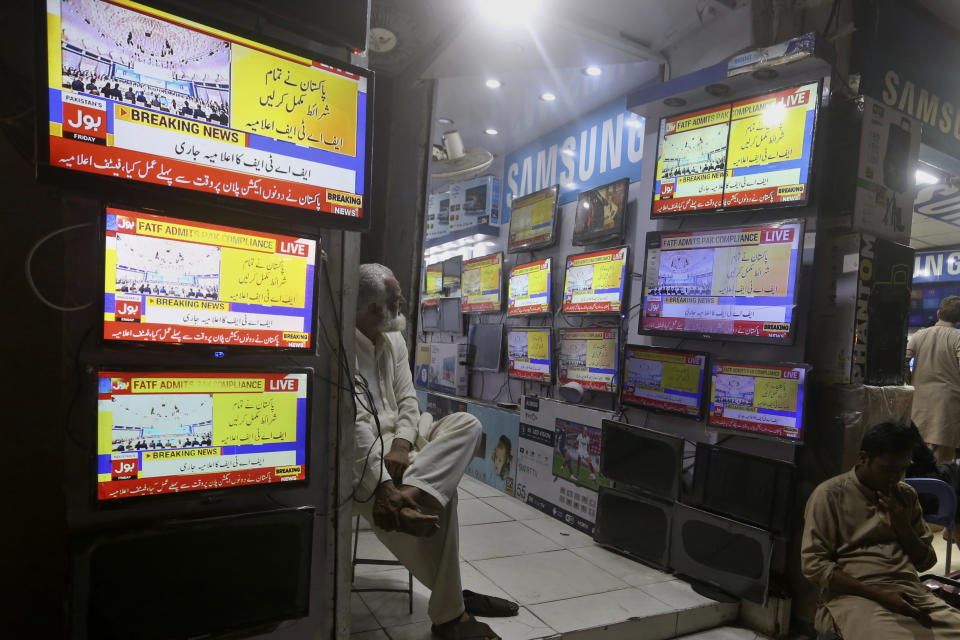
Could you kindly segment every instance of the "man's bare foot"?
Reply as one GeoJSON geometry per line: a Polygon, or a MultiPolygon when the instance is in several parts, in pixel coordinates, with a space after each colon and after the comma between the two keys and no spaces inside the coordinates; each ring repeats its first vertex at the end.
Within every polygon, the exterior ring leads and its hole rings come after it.
{"type": "Polygon", "coordinates": [[[411,535],[418,537],[429,537],[436,533],[439,529],[439,517],[436,515],[425,514],[410,507],[402,507],[399,512],[399,531],[411,535]]]}
{"type": "Polygon", "coordinates": [[[400,485],[398,491],[415,502],[420,506],[422,512],[433,515],[440,516],[444,509],[437,499],[428,493],[416,487],[409,485],[400,485]]]}

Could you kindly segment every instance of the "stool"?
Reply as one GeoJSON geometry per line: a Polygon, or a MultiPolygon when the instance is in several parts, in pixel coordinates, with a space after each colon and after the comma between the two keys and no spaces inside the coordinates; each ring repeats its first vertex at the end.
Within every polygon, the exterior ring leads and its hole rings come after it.
{"type": "MultiPolygon", "coordinates": [[[[355,578],[355,566],[360,565],[404,566],[399,560],[382,560],[362,558],[357,557],[359,537],[360,515],[357,515],[354,523],[354,539],[351,570],[351,583],[355,578]]],[[[406,592],[408,595],[408,612],[412,614],[413,610],[413,581],[412,574],[408,569],[408,586],[404,588],[376,587],[364,588],[352,587],[351,591],[359,593],[366,592],[397,592],[401,593],[406,592]]]]}

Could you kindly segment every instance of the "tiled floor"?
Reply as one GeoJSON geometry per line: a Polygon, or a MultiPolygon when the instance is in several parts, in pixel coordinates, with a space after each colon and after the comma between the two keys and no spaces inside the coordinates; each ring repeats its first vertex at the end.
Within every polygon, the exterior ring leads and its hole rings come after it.
{"type": "MultiPolygon", "coordinates": [[[[697,640],[755,640],[763,637],[743,629],[721,626],[737,618],[738,608],[736,604],[721,604],[698,595],[683,581],[605,550],[594,543],[591,538],[477,481],[465,477],[460,485],[459,502],[461,569],[463,588],[510,599],[522,605],[518,617],[483,619],[505,640],[532,640],[538,638],[561,638],[565,640],[657,640],[682,636],[697,640]]],[[[408,613],[407,594],[375,592],[352,595],[352,640],[426,640],[432,637],[426,610],[429,592],[415,580],[413,614],[408,613]]],[[[402,587],[407,581],[407,570],[393,566],[359,565],[355,585],[366,587],[382,584],[402,587]]],[[[369,530],[361,531],[358,556],[383,559],[392,557],[369,530]]]]}

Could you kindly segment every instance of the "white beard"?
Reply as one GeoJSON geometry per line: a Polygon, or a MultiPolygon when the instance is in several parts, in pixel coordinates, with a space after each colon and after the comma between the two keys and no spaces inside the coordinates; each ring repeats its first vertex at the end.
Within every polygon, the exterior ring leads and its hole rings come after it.
{"type": "Polygon", "coordinates": [[[399,314],[390,319],[389,312],[384,308],[382,309],[387,317],[378,324],[375,330],[378,334],[390,332],[405,332],[407,324],[406,318],[403,314],[399,314]]]}

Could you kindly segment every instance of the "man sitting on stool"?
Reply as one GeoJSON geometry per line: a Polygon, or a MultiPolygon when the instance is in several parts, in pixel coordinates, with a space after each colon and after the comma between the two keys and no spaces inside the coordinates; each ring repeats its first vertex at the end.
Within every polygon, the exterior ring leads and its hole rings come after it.
{"type": "Polygon", "coordinates": [[[960,613],[932,594],[919,580],[918,573],[936,565],[936,555],[931,545],[932,535],[924,522],[915,490],[901,480],[910,464],[916,435],[910,427],[884,422],[869,429],[863,438],[858,462],[853,470],[825,481],[814,490],[806,505],[801,554],[802,574],[822,589],[815,624],[819,632],[838,631],[844,640],[890,640],[922,638],[933,640],[960,639],[960,613]]]}
{"type": "Polygon", "coordinates": [[[461,590],[458,544],[457,485],[473,456],[482,429],[477,419],[466,413],[455,413],[436,421],[428,413],[420,414],[404,337],[405,319],[399,308],[405,303],[398,281],[389,269],[379,264],[363,264],[359,270],[355,371],[358,375],[354,476],[356,508],[373,526],[374,534],[431,592],[428,608],[433,632],[444,638],[498,638],[488,626],[475,620],[471,614],[489,616],[517,615],[518,605],[501,599],[461,590]]]}

